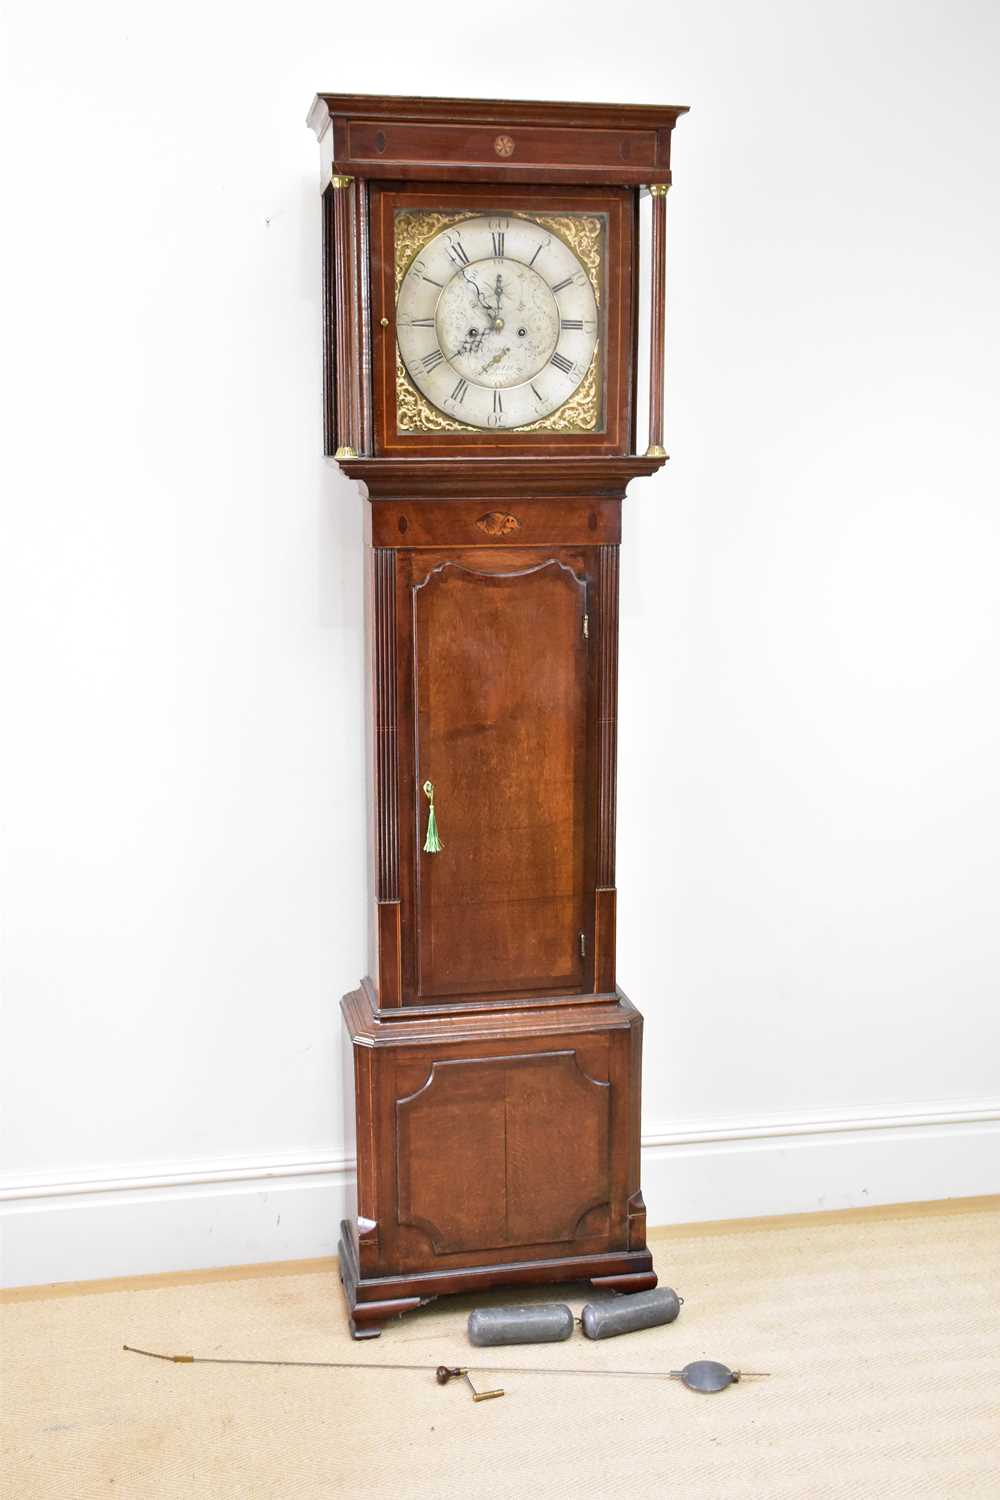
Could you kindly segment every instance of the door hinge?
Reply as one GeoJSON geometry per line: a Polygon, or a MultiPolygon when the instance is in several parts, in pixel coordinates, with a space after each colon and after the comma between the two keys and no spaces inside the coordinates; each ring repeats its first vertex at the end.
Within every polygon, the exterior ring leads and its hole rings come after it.
{"type": "Polygon", "coordinates": [[[584,640],[589,639],[589,614],[585,612],[582,618],[582,632],[584,640]]]}
{"type": "Polygon", "coordinates": [[[586,940],[585,933],[581,931],[579,934],[579,948],[581,958],[586,958],[586,940]]]}

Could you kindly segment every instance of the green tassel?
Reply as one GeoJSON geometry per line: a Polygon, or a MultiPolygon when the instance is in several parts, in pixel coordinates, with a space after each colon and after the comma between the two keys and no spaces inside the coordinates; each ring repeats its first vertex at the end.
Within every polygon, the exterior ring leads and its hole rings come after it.
{"type": "Polygon", "coordinates": [[[435,811],[432,804],[429,813],[427,832],[424,847],[424,851],[431,854],[441,852],[442,846],[438,834],[435,811]]]}
{"type": "Polygon", "coordinates": [[[426,837],[423,851],[430,854],[441,852],[443,847],[439,839],[434,802],[434,791],[433,784],[428,780],[423,785],[423,790],[430,803],[426,837]]]}

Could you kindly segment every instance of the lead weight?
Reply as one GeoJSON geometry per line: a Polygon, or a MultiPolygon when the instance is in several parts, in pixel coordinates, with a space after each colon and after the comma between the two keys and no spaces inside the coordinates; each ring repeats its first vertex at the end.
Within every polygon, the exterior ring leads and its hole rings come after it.
{"type": "Polygon", "coordinates": [[[536,1304],[523,1306],[512,1306],[474,1309],[468,1317],[468,1336],[471,1343],[480,1347],[564,1341],[569,1338],[573,1331],[574,1319],[571,1309],[564,1304],[536,1304]]]}
{"type": "Polygon", "coordinates": [[[581,1317],[583,1332],[590,1339],[602,1339],[670,1323],[678,1317],[682,1301],[674,1290],[667,1286],[647,1291],[619,1296],[606,1302],[584,1305],[581,1317]]]}

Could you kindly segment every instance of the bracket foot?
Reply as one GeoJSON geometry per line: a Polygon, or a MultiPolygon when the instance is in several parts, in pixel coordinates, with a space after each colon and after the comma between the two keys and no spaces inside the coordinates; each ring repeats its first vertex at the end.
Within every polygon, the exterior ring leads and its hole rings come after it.
{"type": "Polygon", "coordinates": [[[654,1270],[614,1276],[590,1277],[590,1285],[596,1290],[629,1293],[654,1289],[657,1285],[658,1277],[654,1270]]]}

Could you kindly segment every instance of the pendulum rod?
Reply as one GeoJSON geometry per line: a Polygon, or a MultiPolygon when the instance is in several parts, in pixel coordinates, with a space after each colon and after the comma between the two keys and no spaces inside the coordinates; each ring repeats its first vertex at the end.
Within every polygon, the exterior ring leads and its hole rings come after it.
{"type": "MultiPolygon", "coordinates": [[[[324,1361],[251,1359],[164,1354],[123,1345],[125,1351],[180,1364],[199,1363],[222,1365],[233,1365],[364,1370],[392,1370],[429,1373],[427,1364],[396,1363],[371,1363],[355,1361],[324,1361]]],[[[475,1366],[477,1372],[493,1374],[504,1373],[553,1376],[606,1376],[622,1378],[646,1378],[663,1380],[682,1377],[682,1371],[613,1370],[579,1367],[504,1366],[475,1366]]],[[[451,1367],[440,1365],[434,1371],[438,1383],[444,1385],[452,1378],[469,1377],[470,1367],[451,1367]]],[[[736,1380],[766,1377],[770,1372],[732,1372],[736,1380]]],[[[476,1393],[473,1387],[476,1400],[503,1393],[499,1392],[476,1393]]]]}

